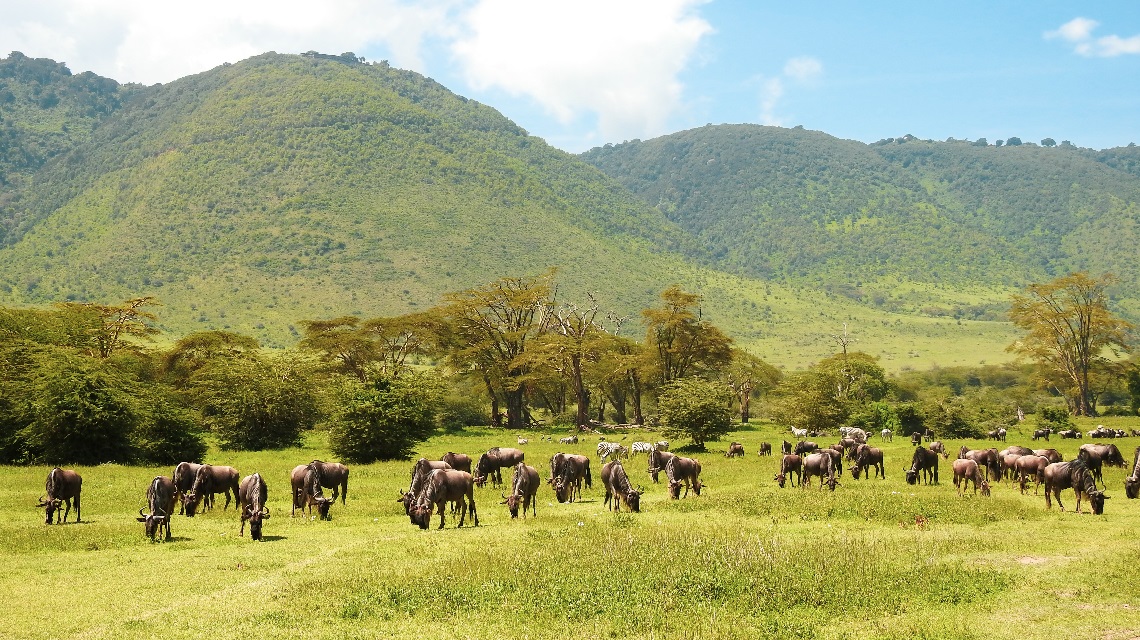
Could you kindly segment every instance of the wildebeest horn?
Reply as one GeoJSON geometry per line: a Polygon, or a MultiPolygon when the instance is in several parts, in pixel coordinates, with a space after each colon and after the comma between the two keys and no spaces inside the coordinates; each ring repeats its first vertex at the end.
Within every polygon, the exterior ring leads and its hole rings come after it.
{"type": "Polygon", "coordinates": [[[148,515],[143,512],[144,508],[140,508],[139,511],[139,515],[145,517],[148,515]]]}
{"type": "Polygon", "coordinates": [[[269,516],[269,510],[268,506],[263,505],[261,509],[261,514],[262,512],[263,517],[268,518],[269,516]]]}
{"type": "Polygon", "coordinates": [[[37,505],[36,506],[40,507],[44,506],[48,504],[45,499],[46,495],[42,495],[39,499],[39,501],[37,505]]]}

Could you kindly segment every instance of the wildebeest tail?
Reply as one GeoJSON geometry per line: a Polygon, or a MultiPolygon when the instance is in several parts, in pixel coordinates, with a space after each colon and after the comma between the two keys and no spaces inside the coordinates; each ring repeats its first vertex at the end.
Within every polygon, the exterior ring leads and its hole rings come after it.
{"type": "Polygon", "coordinates": [[[592,478],[589,464],[586,465],[585,472],[585,482],[587,488],[592,488],[592,478]]]}
{"type": "Polygon", "coordinates": [[[47,478],[45,487],[47,495],[49,499],[56,495],[56,489],[60,487],[62,478],[57,478],[57,474],[61,474],[61,470],[57,467],[52,469],[47,478]]]}

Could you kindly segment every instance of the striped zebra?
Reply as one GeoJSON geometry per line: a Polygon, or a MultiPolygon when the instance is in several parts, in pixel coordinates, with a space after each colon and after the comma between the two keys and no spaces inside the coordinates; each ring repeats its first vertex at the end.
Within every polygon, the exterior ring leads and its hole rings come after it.
{"type": "Polygon", "coordinates": [[[599,442],[597,450],[601,460],[605,461],[608,457],[613,456],[616,458],[622,458],[628,456],[628,450],[623,446],[615,442],[599,442]]]}

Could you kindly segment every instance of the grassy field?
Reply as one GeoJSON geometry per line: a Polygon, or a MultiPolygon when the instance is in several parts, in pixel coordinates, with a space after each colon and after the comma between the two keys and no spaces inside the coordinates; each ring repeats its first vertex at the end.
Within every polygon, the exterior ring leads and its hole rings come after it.
{"type": "MultiPolygon", "coordinates": [[[[537,519],[511,521],[496,489],[476,490],[480,527],[434,529],[422,531],[409,524],[395,498],[408,483],[409,461],[353,467],[347,506],[336,505],[329,522],[290,517],[287,477],[293,465],[329,455],[317,433],[305,448],[263,453],[211,452],[208,462],[234,464],[244,475],[258,470],[268,481],[271,513],[262,544],[238,536],[238,518],[233,509],[173,520],[173,541],[151,544],[134,518],[151,477],[172,470],[108,465],[78,469],[84,478],[83,523],[48,527],[34,505],[49,469],[0,467],[0,558],[5,568],[0,583],[0,638],[289,637],[324,638],[425,637],[492,638],[977,638],[1140,638],[1140,584],[1136,580],[1140,502],[1124,499],[1122,469],[1106,469],[1109,499],[1104,516],[1076,515],[1071,491],[1062,496],[1070,511],[1046,511],[1043,496],[1022,496],[1008,483],[995,485],[992,498],[956,495],[945,460],[939,486],[907,486],[902,476],[912,448],[902,437],[885,445],[888,478],[854,481],[847,472],[835,493],[777,487],[772,480],[777,458],[757,458],[756,445],[787,437],[759,424],[731,435],[747,447],[744,459],[724,459],[725,441],[700,456],[707,488],[702,496],[673,501],[647,478],[643,456],[626,464],[633,478],[648,489],[639,514],[605,512],[593,437],[566,448],[531,435],[526,457],[546,478],[549,457],[560,448],[591,454],[596,482],[580,503],[558,505],[546,485],[540,490],[537,519]]],[[[495,445],[514,445],[514,433],[477,430],[434,438],[420,449],[433,459],[450,450],[475,454],[495,445]]],[[[1051,442],[1070,459],[1079,443],[1051,442]]],[[[1130,460],[1137,439],[1116,441],[1130,460]]],[[[1140,427],[1140,421],[1098,421],[1122,428],[1140,427]]],[[[1028,427],[1008,442],[1030,444],[1028,427]]],[[[632,433],[628,440],[657,438],[632,433]]]]}

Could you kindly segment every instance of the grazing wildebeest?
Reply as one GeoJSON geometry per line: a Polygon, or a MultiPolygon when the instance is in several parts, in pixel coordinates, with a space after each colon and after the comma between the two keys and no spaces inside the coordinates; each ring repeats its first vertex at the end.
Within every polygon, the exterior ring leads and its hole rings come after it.
{"type": "Polygon", "coordinates": [[[517,518],[520,502],[522,506],[523,519],[526,520],[526,511],[530,508],[536,517],[536,496],[540,481],[539,475],[536,469],[524,463],[520,463],[515,469],[512,481],[512,494],[508,496],[504,494],[503,504],[507,505],[512,518],[517,518]]]}
{"type": "Polygon", "coordinates": [[[911,434],[911,443],[913,446],[917,446],[921,445],[923,435],[921,431],[916,431],[911,434]]]}
{"type": "Polygon", "coordinates": [[[967,446],[963,445],[959,451],[958,459],[971,459],[978,463],[978,465],[986,470],[986,479],[989,480],[991,472],[996,480],[1000,480],[1001,474],[1001,457],[996,449],[992,448],[988,449],[971,450],[967,446]]]}
{"type": "Polygon", "coordinates": [[[1063,455],[1055,449],[1049,448],[1051,449],[1037,449],[1033,450],[1034,455],[1042,456],[1048,459],[1050,463],[1059,462],[1063,461],[1063,455]]]}
{"type": "Polygon", "coordinates": [[[869,467],[875,467],[876,476],[885,479],[885,472],[883,452],[881,449],[872,447],[868,445],[864,444],[858,447],[856,454],[855,463],[850,469],[854,478],[859,480],[861,472],[870,478],[869,467]]]}
{"type": "Polygon", "coordinates": [[[310,464],[317,466],[320,474],[320,482],[322,487],[333,490],[331,501],[335,503],[338,497],[342,500],[342,505],[346,504],[349,470],[348,466],[338,463],[328,463],[317,460],[313,460],[310,464]]]}
{"type": "Polygon", "coordinates": [[[932,451],[942,456],[943,459],[948,459],[948,453],[944,445],[941,441],[935,441],[929,444],[929,449],[932,451]]]}
{"type": "Polygon", "coordinates": [[[757,455],[760,456],[772,456],[772,448],[770,443],[764,442],[759,445],[757,455]]]}
{"type": "Polygon", "coordinates": [[[634,488],[620,461],[616,459],[607,463],[602,467],[601,475],[605,491],[604,504],[616,511],[620,511],[620,506],[623,502],[632,512],[640,512],[640,496],[642,492],[634,488]]]}
{"type": "Polygon", "coordinates": [[[1059,432],[1059,435],[1064,439],[1080,439],[1084,437],[1081,432],[1075,429],[1068,429],[1059,432]]]}
{"type": "Polygon", "coordinates": [[[691,486],[695,494],[699,496],[703,486],[699,478],[701,467],[700,462],[694,459],[679,456],[675,456],[667,462],[665,470],[669,485],[669,491],[672,499],[677,499],[681,497],[680,491],[683,484],[686,497],[691,486]]]}
{"type": "Polygon", "coordinates": [[[670,452],[658,449],[650,453],[648,460],[648,471],[654,483],[658,483],[659,479],[659,473],[663,471],[669,460],[673,458],[675,454],[670,452]]]}
{"type": "Polygon", "coordinates": [[[997,441],[1006,441],[1007,432],[1005,428],[999,428],[994,430],[987,432],[987,438],[997,441]]]}
{"type": "Polygon", "coordinates": [[[1127,498],[1132,499],[1136,499],[1140,494],[1140,447],[1137,447],[1134,457],[1134,461],[1132,473],[1124,480],[1124,484],[1127,498]]]}
{"type": "Polygon", "coordinates": [[[1007,453],[1003,455],[999,452],[999,456],[1001,459],[1001,470],[1003,478],[1012,480],[1018,478],[1018,473],[1016,469],[1016,462],[1019,458],[1024,457],[1024,454],[1016,453],[1007,453]]]}
{"type": "Polygon", "coordinates": [[[882,440],[890,442],[893,442],[893,432],[888,428],[884,428],[880,434],[882,440]]]}
{"type": "Polygon", "coordinates": [[[472,462],[470,456],[464,454],[451,452],[449,451],[441,457],[440,461],[445,462],[450,468],[471,473],[471,468],[472,462]]]}
{"type": "Polygon", "coordinates": [[[729,446],[728,450],[725,454],[725,457],[741,457],[745,455],[743,444],[736,442],[732,442],[729,446]]]}
{"type": "Polygon", "coordinates": [[[978,464],[975,460],[968,458],[960,458],[952,462],[953,478],[953,482],[958,491],[959,496],[962,496],[969,482],[974,482],[974,492],[976,496],[980,485],[982,491],[982,496],[990,496],[990,488],[987,480],[983,478],[978,464]]]}
{"type": "Polygon", "coordinates": [[[1056,499],[1061,510],[1065,511],[1060,499],[1060,494],[1063,489],[1072,488],[1076,495],[1077,506],[1076,511],[1080,514],[1080,503],[1082,495],[1088,498],[1094,515],[1103,514],[1104,500],[1109,498],[1102,492],[1097,490],[1093,475],[1082,459],[1065,462],[1053,463],[1047,466],[1044,472],[1045,482],[1045,496],[1047,508],[1051,508],[1050,493],[1056,499]]]}
{"type": "Polygon", "coordinates": [[[502,484],[500,469],[505,468],[512,468],[525,460],[525,453],[517,448],[509,448],[495,447],[480,456],[473,473],[476,486],[483,487],[489,474],[491,475],[492,486],[497,487],[502,484]]]}
{"type": "Polygon", "coordinates": [[[200,466],[195,476],[195,480],[185,500],[185,514],[193,518],[200,503],[208,507],[213,505],[213,494],[224,493],[226,499],[223,510],[229,507],[232,492],[236,504],[239,487],[239,474],[233,467],[204,464],[200,466]]]}
{"type": "Polygon", "coordinates": [[[551,476],[548,481],[552,488],[559,503],[573,502],[576,494],[580,500],[583,481],[587,487],[592,487],[592,479],[590,469],[590,460],[588,456],[562,453],[560,452],[551,458],[551,476]]]}
{"type": "Polygon", "coordinates": [[[307,506],[310,518],[312,514],[312,507],[316,504],[320,520],[329,520],[329,512],[331,505],[334,501],[323,495],[320,466],[315,463],[311,463],[307,465],[298,465],[291,472],[290,480],[292,495],[293,510],[290,516],[295,516],[297,508],[304,511],[307,506]]]}
{"type": "Polygon", "coordinates": [[[559,439],[560,444],[578,444],[578,438],[575,434],[571,436],[565,437],[559,439]]]}
{"type": "Polygon", "coordinates": [[[1034,430],[1032,436],[1032,440],[1036,441],[1037,440],[1043,438],[1048,442],[1051,432],[1049,429],[1045,428],[1046,429],[1040,429],[1034,430]]]}
{"type": "Polygon", "coordinates": [[[797,442],[794,448],[793,453],[801,456],[807,453],[813,452],[819,449],[819,446],[814,442],[804,440],[797,442]]]}
{"type": "Polygon", "coordinates": [[[267,488],[259,473],[255,473],[242,479],[237,492],[237,505],[241,513],[241,527],[238,535],[243,536],[246,520],[250,523],[251,538],[256,541],[262,541],[262,529],[263,521],[270,518],[269,510],[266,504],[267,498],[267,488]]]}
{"type": "Polygon", "coordinates": [[[792,446],[790,442],[785,440],[782,442],[781,449],[782,455],[788,455],[792,454],[792,446]]]}
{"type": "MultiPolygon", "coordinates": [[[[413,467],[410,484],[408,490],[402,493],[396,502],[403,502],[406,514],[411,518],[413,506],[418,503],[427,479],[434,470],[447,470],[451,468],[448,462],[427,460],[426,458],[420,458],[413,467]]],[[[413,519],[412,524],[416,523],[413,519]]]]}
{"type": "Polygon", "coordinates": [[[148,513],[144,513],[141,507],[137,520],[144,523],[146,535],[153,541],[157,533],[165,529],[165,540],[171,539],[170,520],[173,514],[176,497],[175,483],[168,477],[159,475],[155,477],[148,487],[146,495],[148,513]]]}
{"type": "Polygon", "coordinates": [[[1018,445],[1013,445],[999,452],[999,456],[1003,457],[1006,455],[1013,453],[1021,455],[1034,455],[1033,450],[1029,448],[1018,445]]]}
{"type": "Polygon", "coordinates": [[[843,465],[842,467],[843,454],[839,451],[832,447],[821,449],[818,452],[831,456],[832,460],[832,467],[839,477],[842,477],[843,465]]]}
{"type": "Polygon", "coordinates": [[[788,473],[793,474],[797,477],[792,481],[792,487],[797,486],[797,480],[802,484],[802,458],[794,454],[787,454],[782,457],[780,469],[779,473],[774,476],[774,479],[778,484],[780,488],[784,488],[788,473]]]}
{"type": "Polygon", "coordinates": [[[1091,443],[1082,445],[1079,449],[1078,456],[1085,464],[1092,474],[1095,480],[1100,482],[1104,486],[1102,471],[1102,465],[1125,467],[1125,462],[1121,453],[1115,444],[1102,444],[1091,443]]]}
{"type": "Polygon", "coordinates": [[[1035,489],[1034,494],[1037,495],[1040,486],[1044,480],[1044,472],[1046,467],[1053,462],[1044,456],[1036,455],[1028,455],[1026,456],[1019,456],[1014,463],[1014,468],[1016,477],[1019,483],[1019,488],[1022,494],[1026,493],[1028,483],[1031,477],[1035,480],[1035,489]]]}
{"type": "Polygon", "coordinates": [[[444,507],[447,502],[459,502],[460,520],[457,526],[462,527],[469,508],[473,518],[475,527],[479,525],[474,497],[474,478],[470,473],[453,470],[441,469],[432,471],[425,482],[423,490],[417,502],[411,509],[411,520],[422,529],[427,529],[430,525],[430,520],[434,510],[438,508],[440,515],[440,529],[445,527],[445,511],[444,507]]]}
{"type": "Polygon", "coordinates": [[[185,504],[187,496],[192,488],[198,470],[202,465],[190,462],[180,462],[175,468],[173,474],[173,481],[175,485],[177,498],[179,502],[179,515],[185,514],[185,504]]]}
{"type": "Polygon", "coordinates": [[[847,437],[849,437],[859,444],[865,444],[867,440],[867,433],[863,429],[857,428],[850,428],[847,433],[847,437]]]}
{"type": "Polygon", "coordinates": [[[833,491],[839,484],[836,478],[832,456],[823,452],[809,454],[803,461],[803,475],[800,488],[805,488],[810,484],[812,475],[820,477],[820,490],[826,485],[833,491]]]}
{"type": "Polygon", "coordinates": [[[919,473],[921,472],[924,480],[929,484],[934,483],[938,483],[938,454],[926,448],[920,446],[915,449],[912,459],[912,466],[908,469],[904,468],[907,483],[913,485],[919,483],[919,473]]]}
{"type": "Polygon", "coordinates": [[[82,479],[76,472],[55,467],[48,474],[45,485],[46,494],[40,498],[37,507],[44,508],[46,512],[45,524],[51,524],[54,516],[57,524],[61,522],[66,522],[73,504],[77,513],[75,522],[80,522],[81,512],[81,501],[82,479]],[[67,503],[61,521],[59,512],[64,503],[67,503]]]}

